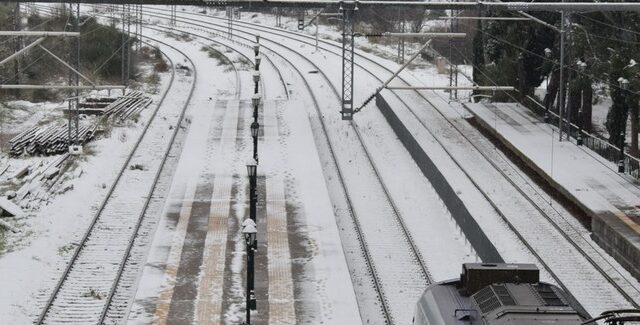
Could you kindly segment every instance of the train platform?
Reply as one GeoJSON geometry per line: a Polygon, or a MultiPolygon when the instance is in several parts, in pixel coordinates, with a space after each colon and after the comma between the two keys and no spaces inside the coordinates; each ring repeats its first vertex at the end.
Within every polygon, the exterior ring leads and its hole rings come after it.
{"type": "Polygon", "coordinates": [[[616,164],[607,160],[588,148],[576,145],[573,139],[560,141],[557,127],[546,123],[524,106],[514,103],[465,103],[464,105],[473,116],[478,126],[491,134],[530,168],[534,171],[556,190],[574,203],[591,218],[591,237],[632,274],[640,279],[640,183],[628,175],[618,173],[616,164]]]}
{"type": "MultiPolygon", "coordinates": [[[[130,323],[178,324],[196,323],[201,324],[242,323],[245,317],[246,252],[240,225],[249,213],[248,180],[244,163],[252,154],[250,128],[252,109],[250,100],[229,99],[216,101],[192,121],[182,157],[195,157],[187,152],[204,152],[202,161],[191,161],[187,158],[180,161],[162,217],[139,282],[138,289],[128,319],[130,323]]],[[[255,324],[284,324],[317,323],[356,324],[361,322],[352,282],[348,270],[327,188],[317,184],[324,184],[322,169],[307,117],[297,102],[283,100],[265,100],[259,113],[262,133],[259,138],[258,195],[257,215],[258,247],[255,257],[255,290],[258,310],[253,312],[251,321],[255,324]]]]}

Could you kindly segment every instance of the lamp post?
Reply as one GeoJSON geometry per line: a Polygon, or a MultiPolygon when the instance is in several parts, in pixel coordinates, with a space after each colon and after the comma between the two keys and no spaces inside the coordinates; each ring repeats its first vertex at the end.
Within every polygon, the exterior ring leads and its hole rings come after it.
{"type": "Polygon", "coordinates": [[[256,237],[257,231],[255,222],[251,219],[247,219],[243,222],[242,232],[245,239],[247,255],[247,273],[246,296],[246,324],[250,324],[250,316],[251,310],[256,310],[256,301],[254,289],[254,254],[256,245],[256,237]]]}
{"type": "Polygon", "coordinates": [[[257,162],[254,158],[248,160],[246,165],[250,183],[250,219],[256,222],[256,212],[257,196],[256,192],[257,174],[257,162]]]}
{"type": "Polygon", "coordinates": [[[251,123],[251,132],[253,140],[253,157],[256,162],[258,162],[258,139],[259,123],[255,121],[251,123]]]}
{"type": "Polygon", "coordinates": [[[259,71],[259,69],[261,61],[261,57],[262,56],[259,55],[255,56],[255,71],[259,71]]]}
{"type": "MultiPolygon", "coordinates": [[[[626,125],[626,117],[623,121],[622,129],[620,135],[620,150],[618,166],[618,172],[624,173],[625,169],[624,160],[625,133],[626,125]]],[[[625,99],[625,104],[629,105],[628,104],[628,93],[627,93],[629,86],[629,82],[626,78],[620,77],[618,80],[620,86],[624,93],[625,99]]]]}
{"type": "Polygon", "coordinates": [[[260,79],[260,73],[259,71],[255,71],[253,72],[254,90],[254,94],[257,94],[258,92],[258,87],[260,79]]]}
{"type": "Polygon", "coordinates": [[[257,93],[253,95],[252,100],[253,107],[254,109],[253,114],[254,122],[258,122],[258,110],[261,98],[260,94],[257,93]]]}
{"type": "Polygon", "coordinates": [[[254,51],[254,55],[257,56],[259,53],[260,45],[259,43],[255,43],[253,46],[254,51]]]}

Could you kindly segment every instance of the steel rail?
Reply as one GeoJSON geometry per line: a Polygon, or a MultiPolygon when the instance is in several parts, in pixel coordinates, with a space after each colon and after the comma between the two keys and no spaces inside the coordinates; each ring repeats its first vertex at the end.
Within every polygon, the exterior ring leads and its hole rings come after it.
{"type": "Polygon", "coordinates": [[[153,120],[154,119],[159,108],[163,103],[173,83],[175,74],[175,67],[171,59],[167,57],[172,64],[173,67],[170,81],[167,88],[163,94],[157,107],[134,146],[128,156],[125,162],[117,175],[115,180],[110,187],[108,192],[97,211],[88,229],[85,233],[80,243],[77,247],[71,259],[47,302],[36,323],[38,324],[42,324],[47,314],[63,284],[66,280],[73,266],[96,224],[109,199],[112,195],[118,182],[127,168],[137,149],[153,120]]]}
{"type": "MultiPolygon", "coordinates": [[[[439,110],[436,107],[424,94],[417,90],[414,90],[417,94],[433,107],[437,112],[491,164],[526,200],[548,220],[552,226],[558,230],[565,239],[584,256],[599,273],[603,275],[614,288],[627,300],[633,305],[637,307],[638,303],[621,287],[572,239],[569,236],[551,217],[520,188],[489,157],[439,110]]],[[[451,158],[465,174],[488,201],[512,230],[536,257],[547,270],[550,274],[566,292],[572,295],[556,274],[551,269],[537,252],[526,242],[522,236],[508,220],[498,207],[471,177],[471,176],[453,156],[450,152],[415,113],[411,106],[407,104],[403,98],[394,92],[392,92],[414,116],[421,124],[434,138],[451,158]]],[[[272,28],[267,26],[251,23],[239,22],[239,25],[249,25],[253,27],[259,27],[274,34],[280,34],[284,33],[310,39],[313,37],[307,35],[286,30],[272,28]]],[[[390,69],[359,53],[356,53],[357,56],[375,65],[384,69],[390,73],[395,72],[390,69]]],[[[375,74],[371,72],[360,64],[355,64],[381,82],[383,80],[375,74]]],[[[325,40],[321,40],[321,42],[332,47],[340,47],[325,40]]],[[[408,85],[411,84],[399,76],[398,79],[408,85]]],[[[633,284],[629,284],[637,291],[640,292],[633,284]]],[[[333,54],[340,55],[339,53],[328,50],[333,54]]],[[[311,42],[301,41],[311,46],[311,42]]],[[[622,277],[628,282],[626,277],[622,277]]]]}
{"type": "MultiPolygon", "coordinates": [[[[221,52],[221,51],[207,44],[202,43],[205,47],[217,53],[223,57],[230,63],[234,71],[236,81],[236,85],[235,98],[238,99],[240,98],[241,90],[241,79],[239,75],[239,71],[235,63],[221,52]]],[[[168,26],[163,26],[159,28],[153,27],[157,25],[144,23],[147,28],[153,30],[158,31],[162,28],[166,29],[170,33],[176,30],[175,28],[168,26]]],[[[151,37],[144,36],[155,41],[166,45],[176,49],[175,47],[171,46],[166,43],[151,37]]],[[[247,60],[251,62],[249,57],[239,52],[234,50],[247,60]]],[[[214,40],[210,39],[210,41],[220,44],[222,44],[214,40]]],[[[182,32],[193,36],[193,34],[180,31],[182,32]]],[[[182,53],[181,51],[177,50],[178,51],[182,53]]]]}
{"type": "MultiPolygon", "coordinates": [[[[193,33],[180,30],[179,32],[185,34],[196,37],[224,46],[230,49],[244,58],[249,62],[250,62],[254,65],[256,64],[251,61],[251,58],[237,49],[223,42],[207,37],[193,33]]],[[[226,59],[233,64],[233,67],[235,71],[237,80],[237,85],[238,89],[236,93],[236,99],[240,99],[240,80],[239,71],[233,62],[225,56],[226,59]]],[[[159,31],[162,29],[166,29],[172,31],[179,31],[173,26],[169,26],[151,27],[158,25],[145,24],[149,29],[159,31]]],[[[286,97],[288,100],[288,92],[286,84],[283,80],[281,75],[278,70],[279,77],[283,86],[286,97]]],[[[224,56],[224,54],[218,50],[206,44],[204,44],[207,48],[211,49],[224,56]]],[[[261,78],[260,81],[263,90],[266,89],[266,85],[264,82],[264,78],[261,78]]],[[[271,65],[275,67],[273,63],[270,58],[266,58],[271,65]]],[[[241,45],[245,45],[247,44],[239,44],[241,45]]],[[[251,47],[247,45],[247,47],[251,47]]]]}
{"type": "MultiPolygon", "coordinates": [[[[379,170],[372,158],[360,132],[354,122],[350,123],[358,138],[371,165],[375,175],[381,186],[387,200],[405,236],[405,241],[408,245],[414,256],[415,260],[419,265],[424,279],[430,284],[432,277],[421,254],[415,245],[412,236],[402,218],[389,192],[380,175],[379,170]]],[[[314,63],[302,54],[299,53],[289,47],[283,45],[262,36],[263,39],[294,53],[302,58],[318,70],[329,85],[337,99],[340,97],[334,85],[330,81],[324,72],[314,63]]],[[[316,98],[312,91],[311,88],[303,74],[295,67],[291,61],[282,55],[270,49],[273,52],[279,55],[287,62],[295,68],[302,78],[314,99],[316,110],[320,116],[322,115],[316,98]]],[[[352,216],[358,232],[358,236],[366,249],[366,241],[354,211],[351,207],[352,216]]],[[[381,300],[384,301],[384,292],[380,283],[379,279],[376,278],[375,273],[372,273],[375,283],[381,296],[381,300]]],[[[375,270],[371,256],[365,253],[370,270],[375,270]]],[[[392,323],[391,313],[389,312],[388,307],[383,306],[384,312],[389,322],[392,323]]],[[[347,193],[347,188],[341,175],[341,184],[347,193]]],[[[328,133],[324,125],[324,121],[320,118],[325,135],[328,133]]],[[[225,27],[207,22],[203,22],[207,24],[217,26],[222,29],[225,27]]],[[[192,19],[185,22],[196,26],[192,19]]],[[[335,162],[337,160],[332,149],[332,155],[335,162]]],[[[327,142],[331,145],[327,135],[327,142]]],[[[242,33],[251,34],[243,31],[242,33]]],[[[243,37],[240,38],[248,39],[243,37]]]]}
{"type": "MultiPolygon", "coordinates": [[[[331,142],[328,136],[328,130],[323,120],[319,118],[325,139],[328,146],[332,161],[335,166],[339,181],[345,195],[350,216],[356,230],[356,235],[363,253],[365,261],[373,282],[374,290],[377,292],[380,303],[380,307],[386,324],[393,324],[390,310],[383,291],[381,282],[374,265],[372,256],[367,246],[362,227],[353,207],[351,196],[348,191],[342,172],[338,166],[338,160],[331,142]]],[[[266,49],[278,56],[284,61],[287,62],[303,81],[307,90],[308,90],[315,107],[319,112],[319,102],[311,87],[301,71],[285,56],[273,50],[268,46],[261,45],[266,49]]],[[[249,38],[238,35],[235,37],[250,42],[249,38]]],[[[275,70],[281,69],[274,65],[275,70]]],[[[151,15],[147,10],[146,14],[151,15]]],[[[220,29],[224,32],[224,28],[220,29]]]]}
{"type": "MultiPolygon", "coordinates": [[[[237,49],[223,42],[213,39],[213,38],[181,30],[181,33],[204,39],[211,42],[215,43],[228,48],[237,53],[244,58],[249,62],[251,62],[251,58],[237,49]]],[[[289,99],[289,90],[286,83],[283,78],[281,72],[273,62],[270,57],[266,56],[262,57],[267,60],[278,74],[286,99],[289,99]]],[[[264,78],[260,78],[260,83],[262,87],[264,95],[266,96],[266,91],[267,87],[264,81],[264,78]]],[[[178,30],[173,26],[162,26],[159,28],[165,28],[173,30],[178,30]]],[[[250,48],[252,46],[242,43],[237,44],[243,46],[250,48]]],[[[158,28],[150,27],[147,24],[147,28],[155,30],[158,30],[158,28]]],[[[216,35],[223,36],[224,33],[216,34],[216,35]]],[[[238,86],[240,81],[240,77],[238,75],[238,86]]],[[[221,52],[215,49],[214,50],[221,54],[221,52]]],[[[213,48],[205,44],[205,45],[212,49],[213,48]]],[[[203,29],[202,32],[208,32],[203,29]]],[[[240,95],[238,91],[238,99],[240,95]]]]}
{"type": "MultiPolygon", "coordinates": [[[[382,186],[386,196],[405,234],[409,240],[407,241],[417,258],[426,279],[431,279],[427,266],[414,243],[406,225],[400,216],[397,207],[392,199],[386,186],[382,180],[377,167],[374,162],[365,144],[362,136],[360,132],[353,123],[352,126],[357,135],[360,142],[363,146],[368,159],[373,166],[374,173],[375,173],[382,186]]],[[[297,54],[310,64],[316,68],[327,82],[336,96],[340,97],[338,92],[334,85],[330,81],[324,72],[314,63],[305,56],[286,46],[278,43],[267,38],[266,40],[297,54]]],[[[213,23],[196,20],[200,22],[220,27],[225,27],[213,23]]],[[[202,14],[184,12],[180,14],[193,14],[202,15],[202,14]]],[[[194,21],[184,21],[184,22],[195,25],[194,21]]],[[[253,35],[251,33],[245,32],[242,33],[253,35]]],[[[287,58],[285,61],[290,62],[287,58]]],[[[243,24],[245,22],[239,22],[243,24]]],[[[318,113],[322,113],[319,110],[318,113]]]]}
{"type": "Polygon", "coordinates": [[[171,48],[186,57],[193,67],[193,82],[186,100],[181,110],[178,120],[178,127],[174,128],[162,161],[154,177],[153,185],[146,197],[145,202],[134,229],[132,237],[120,263],[119,269],[116,278],[108,295],[103,310],[99,319],[98,324],[104,324],[109,308],[111,305],[115,294],[125,269],[137,236],[147,210],[152,198],[168,157],[170,153],[180,128],[179,126],[182,122],[195,90],[197,82],[197,71],[193,62],[190,57],[176,47],[148,36],[144,37],[171,48]]]}
{"type": "MultiPolygon", "coordinates": [[[[154,120],[167,95],[172,87],[175,77],[175,65],[171,59],[167,57],[173,67],[170,81],[157,106],[149,120],[135,144],[111,186],[94,217],[89,227],[75,251],[62,276],[58,282],[39,317],[36,323],[42,324],[45,320],[51,307],[52,307],[59,291],[67,280],[71,270],[92,233],[95,226],[106,206],[122,176],[127,168],[131,160],[134,156],[147,131],[154,120]]],[[[159,173],[168,155],[164,154],[163,160],[154,180],[151,193],[155,187],[159,173]]],[[[141,217],[143,216],[147,206],[152,196],[148,194],[141,217]]],[[[184,111],[188,105],[189,99],[188,99],[181,114],[180,121],[184,115],[184,111]]],[[[192,94],[195,86],[195,75],[194,80],[190,94],[192,94]]],[[[172,135],[172,139],[167,151],[171,148],[171,144],[176,137],[172,135]]],[[[179,128],[175,128],[174,135],[175,135],[179,128]]],[[[133,233],[134,238],[137,234],[137,231],[133,233]]],[[[134,242],[130,239],[130,245],[134,242]]],[[[142,221],[139,219],[138,224],[142,221]]],[[[105,310],[107,305],[105,303],[105,310]]]]}

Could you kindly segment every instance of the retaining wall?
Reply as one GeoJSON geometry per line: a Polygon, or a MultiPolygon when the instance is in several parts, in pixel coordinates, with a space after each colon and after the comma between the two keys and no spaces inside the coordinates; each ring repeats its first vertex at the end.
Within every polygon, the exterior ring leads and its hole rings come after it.
{"type": "Polygon", "coordinates": [[[441,172],[411,133],[405,126],[397,115],[390,107],[381,94],[376,95],[376,104],[398,137],[410,154],[424,175],[429,181],[438,194],[476,252],[483,262],[504,263],[503,259],[493,244],[488,238],[441,172]]]}

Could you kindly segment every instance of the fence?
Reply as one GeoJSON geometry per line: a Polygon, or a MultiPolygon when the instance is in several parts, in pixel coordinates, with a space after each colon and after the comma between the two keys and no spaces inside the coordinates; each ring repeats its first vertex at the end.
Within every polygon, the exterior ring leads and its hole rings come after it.
{"type": "MultiPolygon", "coordinates": [[[[620,148],[614,146],[604,139],[601,138],[580,129],[577,125],[570,123],[566,119],[562,119],[565,126],[569,123],[569,130],[568,134],[576,140],[579,132],[580,132],[582,136],[584,146],[597,153],[604,158],[614,163],[618,164],[620,160],[620,148]]],[[[624,152],[623,161],[624,167],[624,172],[636,179],[640,179],[640,160],[624,152]]],[[[529,96],[525,96],[532,105],[526,105],[540,116],[544,116],[547,112],[549,115],[549,123],[556,125],[560,119],[559,115],[551,111],[547,111],[545,107],[535,99],[529,96]]]]}

